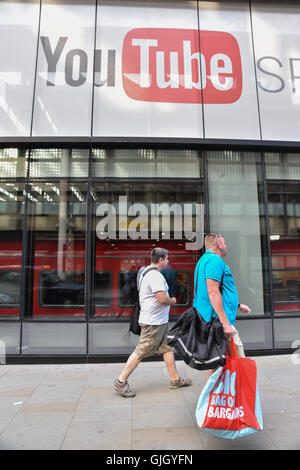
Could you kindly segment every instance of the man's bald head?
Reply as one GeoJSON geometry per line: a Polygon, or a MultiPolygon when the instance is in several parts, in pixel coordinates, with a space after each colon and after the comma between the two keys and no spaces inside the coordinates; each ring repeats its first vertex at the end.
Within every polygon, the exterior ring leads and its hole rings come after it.
{"type": "Polygon", "coordinates": [[[205,240],[205,248],[208,249],[215,247],[217,247],[218,243],[217,241],[218,239],[221,235],[219,235],[215,233],[210,233],[206,235],[205,240]]]}
{"type": "Polygon", "coordinates": [[[227,246],[224,238],[223,235],[214,233],[210,233],[206,235],[205,240],[205,249],[207,250],[211,250],[215,253],[222,257],[226,256],[227,254],[227,246]]]}

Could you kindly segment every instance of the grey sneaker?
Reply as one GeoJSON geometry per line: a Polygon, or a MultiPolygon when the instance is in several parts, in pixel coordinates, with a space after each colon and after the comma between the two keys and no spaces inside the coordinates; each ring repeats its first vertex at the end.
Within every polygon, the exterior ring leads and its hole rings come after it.
{"type": "Polygon", "coordinates": [[[112,385],[114,389],[118,392],[125,398],[130,398],[135,397],[136,394],[132,391],[130,389],[128,382],[121,384],[119,382],[117,378],[113,383],[112,385]]]}
{"type": "Polygon", "coordinates": [[[172,389],[176,389],[182,387],[191,385],[192,381],[193,380],[185,378],[181,377],[178,377],[180,378],[175,381],[170,381],[170,383],[169,387],[172,389]]]}

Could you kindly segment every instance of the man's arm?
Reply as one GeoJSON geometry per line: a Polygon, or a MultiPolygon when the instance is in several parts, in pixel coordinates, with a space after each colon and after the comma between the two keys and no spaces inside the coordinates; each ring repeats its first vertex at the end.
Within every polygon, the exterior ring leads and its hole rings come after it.
{"type": "Polygon", "coordinates": [[[172,305],[176,304],[176,298],[174,297],[171,298],[167,295],[165,291],[158,291],[154,293],[157,299],[161,304],[166,305],[172,305]]]}
{"type": "Polygon", "coordinates": [[[230,336],[233,334],[233,328],[228,321],[227,315],[225,313],[221,294],[219,288],[220,283],[216,280],[207,278],[206,281],[208,294],[210,302],[221,322],[223,326],[225,335],[230,336]]]}

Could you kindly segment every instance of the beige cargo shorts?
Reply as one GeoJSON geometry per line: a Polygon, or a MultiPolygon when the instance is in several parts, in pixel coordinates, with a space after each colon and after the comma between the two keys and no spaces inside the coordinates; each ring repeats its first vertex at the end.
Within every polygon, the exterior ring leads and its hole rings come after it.
{"type": "Polygon", "coordinates": [[[141,330],[140,340],[139,341],[134,352],[137,356],[141,359],[148,357],[154,354],[162,354],[175,350],[171,347],[167,345],[167,336],[169,328],[168,323],[160,325],[147,325],[139,323],[141,330]]]}

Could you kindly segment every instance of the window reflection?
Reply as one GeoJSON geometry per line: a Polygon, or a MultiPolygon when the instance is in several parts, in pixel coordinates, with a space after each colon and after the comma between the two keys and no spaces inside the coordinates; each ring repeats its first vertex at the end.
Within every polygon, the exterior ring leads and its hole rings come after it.
{"type": "Polygon", "coordinates": [[[39,284],[40,298],[40,307],[68,307],[73,306],[80,307],[84,307],[84,272],[79,272],[69,271],[65,272],[63,276],[56,271],[42,271],[40,274],[39,284]]]}
{"type": "Polygon", "coordinates": [[[272,276],[273,280],[274,302],[279,301],[300,302],[300,269],[295,271],[289,270],[283,270],[281,271],[277,270],[273,270],[272,276]]]}
{"type": "Polygon", "coordinates": [[[296,314],[300,312],[300,188],[298,182],[276,181],[278,182],[268,182],[267,187],[269,216],[272,259],[272,274],[273,292],[274,310],[275,314],[296,314]]]}
{"type": "Polygon", "coordinates": [[[207,151],[207,163],[209,199],[210,231],[223,234],[227,244],[228,250],[227,263],[233,272],[239,297],[241,303],[248,304],[253,315],[262,315],[269,312],[268,299],[264,292],[264,272],[263,259],[265,247],[261,236],[264,223],[260,208],[263,200],[260,188],[262,181],[260,154],[252,152],[228,151],[207,151]]]}
{"type": "Polygon", "coordinates": [[[23,178],[27,176],[28,158],[28,150],[20,148],[21,149],[15,148],[5,148],[0,150],[0,174],[2,178],[10,178],[23,177],[23,178]]]}
{"type": "Polygon", "coordinates": [[[29,174],[30,178],[47,178],[51,177],[55,178],[66,177],[88,177],[88,169],[89,149],[49,149],[32,149],[30,156],[30,169],[29,174]]]}
{"type": "Polygon", "coordinates": [[[21,270],[10,270],[0,270],[0,307],[19,307],[20,303],[20,292],[21,270]]]}
{"type": "Polygon", "coordinates": [[[86,198],[87,184],[64,181],[55,182],[32,182],[29,187],[28,200],[28,236],[31,249],[27,263],[28,275],[27,304],[26,317],[45,318],[84,317],[84,293],[86,214],[86,198]]]}
{"type": "Polygon", "coordinates": [[[112,273],[109,271],[96,271],[94,275],[94,293],[95,303],[96,307],[106,307],[112,305],[112,273]]]}
{"type": "Polygon", "coordinates": [[[119,301],[121,306],[133,306],[137,298],[138,293],[137,288],[137,277],[138,271],[126,271],[119,273],[119,301]]]}
{"type": "Polygon", "coordinates": [[[24,203],[25,183],[15,183],[17,182],[5,183],[0,183],[0,316],[4,318],[7,316],[17,318],[20,313],[20,297],[21,275],[22,239],[23,229],[24,203]]]}
{"type": "Polygon", "coordinates": [[[287,239],[294,237],[299,237],[300,231],[300,192],[298,183],[273,184],[269,183],[267,187],[268,193],[269,220],[270,222],[270,234],[279,235],[287,239]]]}
{"type": "MultiPolygon", "coordinates": [[[[190,283],[190,273],[186,271],[162,270],[161,272],[165,278],[169,288],[169,297],[176,297],[178,306],[184,306],[189,303],[190,283]]],[[[138,293],[137,288],[137,279],[138,271],[126,271],[119,273],[119,302],[121,306],[133,306],[137,298],[138,293]]]]}
{"type": "Polygon", "coordinates": [[[93,238],[94,268],[93,287],[93,318],[98,319],[127,317],[132,315],[134,303],[137,297],[137,288],[136,284],[138,272],[150,263],[150,253],[153,247],[158,246],[165,247],[169,252],[170,268],[163,273],[169,285],[170,295],[175,296],[179,303],[170,310],[171,317],[182,313],[185,307],[191,303],[191,286],[193,281],[194,269],[200,254],[199,250],[186,249],[186,242],[191,241],[182,224],[182,232],[176,231],[185,213],[185,223],[189,226],[191,231],[196,231],[196,212],[193,208],[195,204],[203,204],[203,183],[197,180],[193,183],[176,182],[176,184],[156,182],[115,182],[94,184],[92,188],[92,195],[94,207],[93,238]],[[112,291],[106,279],[99,280],[99,271],[111,273],[112,291]],[[156,213],[151,212],[155,204],[161,204],[160,210],[156,213]],[[106,301],[99,302],[99,289],[102,293],[101,297],[106,301]],[[112,292],[110,305],[106,302],[112,292]],[[176,211],[169,210],[173,204],[176,211]],[[185,203],[190,206],[184,208],[185,203]]]}
{"type": "Polygon", "coordinates": [[[160,177],[175,178],[191,177],[193,178],[202,176],[201,167],[202,162],[199,153],[193,150],[131,149],[93,149],[92,170],[93,176],[98,177],[160,177]]]}
{"type": "Polygon", "coordinates": [[[184,305],[182,306],[188,305],[190,298],[189,294],[191,286],[189,281],[190,277],[190,273],[187,271],[170,270],[166,270],[161,272],[165,277],[168,284],[170,297],[176,297],[177,305],[184,305]]]}
{"type": "Polygon", "coordinates": [[[265,159],[266,171],[266,178],[269,180],[293,180],[300,181],[300,167],[299,163],[300,155],[296,153],[268,153],[268,152],[264,154],[265,159]]]}

